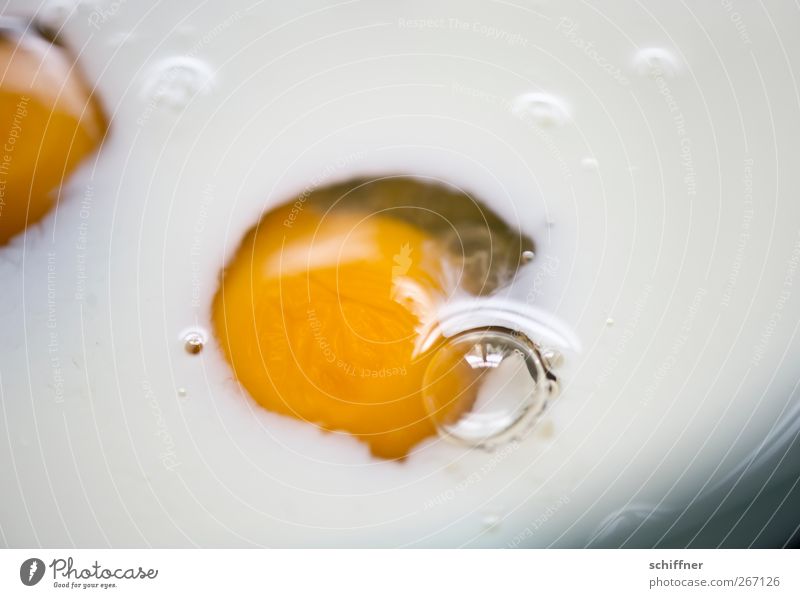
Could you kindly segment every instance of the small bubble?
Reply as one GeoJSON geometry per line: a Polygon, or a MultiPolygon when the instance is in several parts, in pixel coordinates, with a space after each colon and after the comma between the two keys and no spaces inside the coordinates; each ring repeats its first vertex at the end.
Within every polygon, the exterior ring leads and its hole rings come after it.
{"type": "Polygon", "coordinates": [[[197,35],[197,30],[194,26],[187,24],[182,24],[176,28],[174,32],[179,36],[189,38],[197,35]]]}
{"type": "Polygon", "coordinates": [[[183,109],[198,95],[208,93],[213,85],[214,76],[210,67],[204,62],[193,57],[177,56],[160,61],[149,73],[142,88],[142,96],[158,104],[174,109],[183,109]]]}
{"type": "Polygon", "coordinates": [[[132,32],[126,32],[122,31],[113,34],[109,37],[107,42],[109,46],[116,48],[123,46],[127,44],[136,38],[136,35],[132,32]]]}
{"type": "Polygon", "coordinates": [[[673,54],[662,48],[645,48],[638,51],[634,57],[634,67],[638,75],[645,77],[656,77],[660,76],[669,77],[673,77],[677,75],[680,70],[680,64],[673,54]]]}
{"type": "Polygon", "coordinates": [[[537,428],[537,434],[542,438],[548,439],[553,437],[554,433],[554,425],[552,420],[541,421],[537,428]]]}
{"type": "Polygon", "coordinates": [[[513,107],[513,113],[520,117],[528,117],[533,119],[538,125],[548,127],[565,125],[570,119],[570,115],[568,109],[561,100],[549,94],[538,92],[533,92],[520,95],[514,102],[513,107]]]}
{"type": "Polygon", "coordinates": [[[51,35],[56,35],[63,27],[76,8],[76,4],[75,0],[50,0],[43,5],[39,10],[36,16],[36,23],[39,28],[51,35]]]}
{"type": "Polygon", "coordinates": [[[177,393],[179,397],[186,397],[188,393],[186,388],[182,387],[180,387],[177,389],[177,393]]]}
{"type": "Polygon", "coordinates": [[[535,257],[535,255],[533,251],[527,250],[522,252],[521,259],[523,263],[529,263],[533,261],[535,257]]]}
{"type": "Polygon", "coordinates": [[[501,524],[502,518],[499,514],[495,513],[489,513],[484,516],[481,521],[482,525],[486,530],[490,530],[495,529],[501,524]]]}
{"type": "Polygon", "coordinates": [[[629,542],[633,535],[640,531],[647,533],[647,526],[656,526],[664,523],[672,513],[666,508],[648,504],[635,504],[614,512],[604,519],[588,539],[588,545],[595,548],[608,547],[619,547],[620,542],[629,542]]]}
{"type": "Polygon", "coordinates": [[[597,159],[590,157],[586,157],[581,160],[581,165],[585,170],[589,170],[593,171],[598,170],[599,165],[597,159]]]}
{"type": "Polygon", "coordinates": [[[563,363],[564,360],[563,355],[560,351],[550,348],[542,349],[541,353],[542,357],[546,362],[550,369],[560,367],[563,363]]]}
{"type": "Polygon", "coordinates": [[[609,327],[614,325],[615,321],[613,318],[607,318],[606,323],[605,321],[606,326],[610,326],[609,327]]]}
{"type": "Polygon", "coordinates": [[[187,353],[192,354],[198,354],[204,349],[205,339],[204,335],[196,331],[190,331],[185,334],[183,338],[184,342],[184,347],[187,353]]]}

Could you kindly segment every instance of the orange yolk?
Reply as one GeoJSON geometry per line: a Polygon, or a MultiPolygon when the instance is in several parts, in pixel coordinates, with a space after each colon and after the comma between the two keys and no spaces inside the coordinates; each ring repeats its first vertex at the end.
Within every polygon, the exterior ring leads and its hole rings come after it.
{"type": "Polygon", "coordinates": [[[258,403],[271,411],[295,417],[331,431],[345,431],[368,443],[373,454],[384,458],[403,458],[416,443],[435,433],[435,426],[426,410],[422,395],[422,381],[432,350],[418,355],[417,346],[421,326],[432,318],[436,303],[446,297],[445,272],[449,260],[436,241],[414,226],[387,216],[329,212],[324,217],[308,205],[291,221],[291,205],[269,213],[246,238],[225,273],[213,306],[213,323],[218,340],[240,383],[258,403]]]}
{"type": "Polygon", "coordinates": [[[62,182],[86,156],[93,152],[104,135],[105,125],[102,115],[74,71],[74,66],[61,49],[31,35],[5,34],[0,39],[0,142],[0,245],[44,216],[56,202],[62,182]]]}

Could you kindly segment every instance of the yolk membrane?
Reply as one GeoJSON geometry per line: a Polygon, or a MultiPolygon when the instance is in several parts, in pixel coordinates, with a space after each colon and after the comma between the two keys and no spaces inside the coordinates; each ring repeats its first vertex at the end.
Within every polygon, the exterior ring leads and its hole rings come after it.
{"type": "MultiPolygon", "coordinates": [[[[324,216],[309,205],[299,214],[291,214],[292,205],[269,212],[247,236],[223,276],[221,287],[214,300],[212,314],[216,335],[238,381],[259,404],[271,411],[308,421],[326,430],[347,432],[367,443],[374,455],[385,458],[402,458],[420,441],[437,432],[423,401],[422,379],[434,349],[421,353],[417,349],[421,327],[432,319],[436,305],[452,291],[448,282],[448,256],[438,243],[421,229],[387,215],[329,212],[324,216]]],[[[453,384],[453,395],[465,384],[450,377],[439,384],[453,384]]]]}

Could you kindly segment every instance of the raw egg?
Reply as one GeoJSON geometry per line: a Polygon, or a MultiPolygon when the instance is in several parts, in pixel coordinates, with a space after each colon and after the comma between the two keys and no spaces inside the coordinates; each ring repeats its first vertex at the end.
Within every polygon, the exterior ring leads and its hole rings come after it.
{"type": "MultiPolygon", "coordinates": [[[[423,377],[438,343],[420,351],[421,334],[435,320],[437,308],[463,287],[490,291],[498,285],[499,264],[509,266],[502,251],[492,270],[491,261],[475,258],[489,249],[494,231],[486,225],[497,218],[464,195],[435,186],[404,179],[391,179],[372,183],[355,183],[301,198],[268,213],[247,236],[225,274],[212,309],[216,334],[240,384],[266,409],[313,423],[327,430],[348,432],[367,443],[375,456],[402,459],[415,444],[437,432],[423,396],[423,377]],[[433,196],[449,206],[440,212],[430,212],[433,196]],[[423,197],[429,209],[414,207],[423,197]]],[[[458,394],[458,410],[448,405],[448,417],[452,419],[471,406],[477,388],[470,384],[471,371],[454,368],[451,374],[437,378],[437,394],[458,394]]]]}

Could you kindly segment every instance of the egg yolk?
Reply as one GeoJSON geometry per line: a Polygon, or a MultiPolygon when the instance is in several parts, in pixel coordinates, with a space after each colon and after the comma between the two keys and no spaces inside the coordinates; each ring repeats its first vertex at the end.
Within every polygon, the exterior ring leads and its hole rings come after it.
{"type": "MultiPolygon", "coordinates": [[[[246,238],[223,276],[221,287],[214,300],[212,317],[216,334],[239,382],[259,404],[272,411],[310,422],[326,430],[347,432],[367,443],[375,456],[402,459],[416,443],[437,432],[423,401],[422,379],[433,351],[419,352],[420,329],[434,317],[435,308],[451,291],[448,274],[448,256],[434,238],[412,225],[387,215],[329,212],[324,215],[308,205],[297,217],[291,205],[268,213],[246,238]]],[[[465,382],[447,378],[440,384],[453,384],[454,395],[465,382]]]]}
{"type": "Polygon", "coordinates": [[[104,118],[76,73],[73,65],[62,49],[32,35],[8,33],[0,36],[0,130],[2,149],[0,153],[0,245],[44,217],[57,200],[61,184],[85,157],[94,151],[105,133],[104,118]]]}

